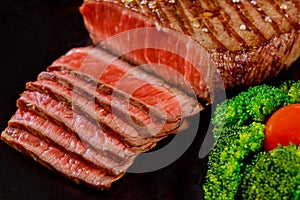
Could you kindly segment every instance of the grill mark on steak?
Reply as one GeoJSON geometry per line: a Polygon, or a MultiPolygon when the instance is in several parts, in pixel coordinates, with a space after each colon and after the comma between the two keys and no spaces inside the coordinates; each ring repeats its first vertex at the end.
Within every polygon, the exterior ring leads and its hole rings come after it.
{"type": "MultiPolygon", "coordinates": [[[[260,15],[262,20],[266,20],[265,19],[268,15],[266,13],[263,9],[259,7],[257,3],[253,4],[254,3],[249,3],[246,5],[251,6],[255,8],[257,12],[259,12],[260,15]]],[[[273,28],[275,32],[281,32],[279,27],[277,23],[273,22],[275,21],[271,19],[272,20],[268,22],[273,28]]],[[[244,7],[243,7],[244,9],[246,8],[244,7]]]]}
{"type": "Polygon", "coordinates": [[[269,0],[267,1],[259,1],[257,2],[258,10],[264,10],[266,15],[267,16],[263,16],[269,19],[266,19],[267,24],[268,23],[276,22],[279,28],[279,30],[280,31],[276,32],[276,35],[283,33],[289,32],[293,30],[294,29],[292,24],[293,24],[291,19],[290,17],[286,17],[288,16],[277,9],[279,9],[281,8],[276,6],[278,6],[275,1],[271,1],[269,0]]]}
{"type": "Polygon", "coordinates": [[[45,118],[54,122],[77,136],[97,152],[103,154],[104,156],[111,157],[120,163],[129,161],[133,159],[137,155],[133,151],[129,149],[118,139],[113,136],[113,134],[109,133],[100,127],[96,125],[88,120],[83,116],[73,111],[68,108],[61,102],[56,101],[51,97],[47,95],[37,92],[33,92],[25,91],[17,102],[18,107],[34,112],[39,115],[45,118]]]}
{"type": "MultiPolygon", "coordinates": [[[[222,50],[226,50],[227,49],[223,43],[218,39],[216,29],[215,31],[214,26],[211,22],[210,19],[206,19],[208,18],[204,15],[207,13],[203,7],[202,6],[202,2],[197,0],[197,3],[198,7],[197,7],[200,11],[201,14],[202,12],[202,17],[200,17],[200,19],[196,17],[195,19],[199,19],[198,22],[200,22],[201,26],[205,29],[206,27],[208,30],[208,31],[204,33],[208,34],[212,41],[216,44],[218,49],[222,50]]],[[[194,17],[199,11],[194,10],[197,12],[193,13],[194,17]]],[[[212,12],[214,16],[215,15],[219,15],[216,13],[212,12]]],[[[200,30],[196,32],[199,33],[200,30]]],[[[201,32],[203,30],[202,28],[201,32]]],[[[218,10],[217,12],[219,12],[218,10]]]]}
{"type": "Polygon", "coordinates": [[[8,144],[20,152],[32,158],[50,170],[55,171],[77,183],[82,183],[97,189],[106,189],[110,187],[112,183],[122,177],[122,174],[117,176],[112,176],[107,174],[104,170],[95,168],[86,163],[67,154],[63,151],[51,145],[26,131],[10,127],[1,133],[1,139],[8,144]]]}
{"type": "MultiPolygon", "coordinates": [[[[296,10],[300,10],[300,4],[299,0],[289,0],[293,3],[293,7],[294,6],[298,9],[296,10]]],[[[284,1],[283,3],[285,3],[284,1]]]]}
{"type": "Polygon", "coordinates": [[[151,143],[157,142],[161,138],[159,136],[153,137],[150,132],[146,132],[146,129],[141,129],[137,130],[113,114],[108,112],[98,105],[94,104],[93,100],[87,100],[79,95],[76,94],[72,91],[67,89],[52,81],[40,80],[42,81],[31,82],[26,85],[27,90],[37,91],[43,93],[48,94],[56,99],[65,103],[71,108],[79,109],[79,113],[83,113],[93,119],[92,121],[97,121],[101,127],[111,133],[116,137],[121,139],[127,146],[132,147],[136,149],[141,148],[141,151],[149,149],[149,146],[154,146],[151,143]]]}
{"type": "MultiPolygon", "coordinates": [[[[158,1],[157,4],[159,5],[159,9],[161,9],[164,11],[156,14],[158,14],[160,18],[164,19],[163,22],[164,23],[169,23],[173,24],[172,21],[171,22],[169,17],[166,16],[170,16],[174,14],[175,13],[171,11],[173,10],[169,8],[172,6],[168,7],[164,6],[162,2],[160,1],[158,1]]],[[[179,28],[180,27],[176,22],[176,26],[179,28]]],[[[174,11],[174,8],[173,9],[174,11]]]]}
{"type": "Polygon", "coordinates": [[[87,83],[77,78],[66,72],[62,71],[55,71],[51,72],[43,72],[38,76],[38,80],[49,80],[57,82],[72,91],[89,99],[95,98],[95,103],[101,106],[109,112],[114,112],[114,114],[123,119],[129,123],[133,126],[138,129],[143,129],[140,131],[147,131],[144,129],[153,130],[161,130],[156,132],[155,137],[173,133],[176,133],[180,125],[180,121],[172,123],[167,123],[161,122],[156,118],[146,114],[140,109],[137,107],[122,101],[122,100],[115,98],[112,99],[112,97],[102,92],[95,86],[87,83]]]}
{"type": "Polygon", "coordinates": [[[199,28],[198,24],[195,24],[196,22],[198,23],[195,19],[193,15],[189,12],[188,11],[181,2],[177,1],[176,2],[178,6],[176,7],[179,8],[174,10],[178,10],[178,14],[176,11],[176,15],[173,17],[180,19],[179,23],[184,22],[181,24],[185,25],[185,29],[187,29],[189,30],[184,32],[188,32],[191,35],[195,34],[197,28],[199,28]],[[181,18],[179,17],[180,15],[181,17],[181,18]]]}
{"type": "MultiPolygon", "coordinates": [[[[136,4],[141,5],[142,5],[142,9],[144,13],[153,13],[153,14],[155,18],[164,19],[160,22],[165,23],[170,23],[177,27],[181,31],[187,33],[189,33],[190,30],[186,24],[187,21],[181,16],[182,12],[183,12],[181,8],[176,7],[170,4],[169,3],[170,6],[166,8],[164,8],[165,6],[165,2],[159,1],[153,1],[151,2],[149,1],[143,4],[141,4],[141,2],[136,1],[136,4]],[[156,12],[160,10],[158,9],[161,9],[167,12],[156,12]],[[170,20],[172,19],[177,19],[175,20],[170,20]]],[[[177,2],[174,3],[177,4],[177,2]]]]}
{"type": "Polygon", "coordinates": [[[259,39],[260,37],[260,44],[268,39],[264,36],[263,32],[258,29],[244,14],[243,8],[241,3],[234,3],[231,1],[227,1],[228,5],[229,5],[234,8],[237,13],[240,17],[243,22],[244,25],[252,31],[254,32],[254,34],[258,36],[259,39]]]}
{"type": "Polygon", "coordinates": [[[229,15],[220,8],[219,4],[218,4],[214,1],[203,1],[207,10],[208,13],[212,13],[211,17],[207,18],[213,26],[214,23],[214,26],[218,27],[219,31],[215,33],[215,37],[218,37],[220,42],[222,41],[224,45],[225,46],[226,46],[225,50],[227,50],[233,43],[236,45],[245,45],[246,43],[244,39],[238,35],[236,31],[234,29],[228,22],[230,18],[229,15]],[[226,33],[226,40],[223,38],[226,33]],[[222,27],[221,29],[219,28],[222,27]]]}
{"type": "MultiPolygon", "coordinates": [[[[164,5],[161,5],[163,4],[159,1],[156,1],[155,11],[156,10],[164,10],[164,12],[155,12],[157,16],[157,17],[162,18],[166,19],[165,20],[164,23],[170,23],[170,20],[169,22],[167,16],[166,12],[167,14],[167,8],[166,10],[164,5]]],[[[168,14],[170,14],[169,12],[168,14]]]]}
{"type": "MultiPolygon", "coordinates": [[[[200,12],[197,10],[200,5],[201,4],[203,4],[202,12],[208,16],[203,19],[209,22],[211,28],[215,27],[213,31],[212,32],[214,33],[214,37],[218,38],[219,42],[223,44],[224,48],[218,47],[218,52],[224,52],[228,50],[234,46],[237,47],[244,47],[250,45],[246,42],[250,39],[247,39],[247,38],[249,34],[252,38],[253,36],[254,35],[249,32],[245,31],[241,31],[240,27],[233,27],[239,22],[237,22],[234,24],[228,22],[233,21],[240,21],[235,19],[231,19],[230,14],[231,16],[233,11],[230,11],[228,14],[228,10],[225,10],[221,8],[221,2],[217,1],[202,1],[197,4],[197,9],[196,8],[192,9],[195,10],[195,13],[200,12]]],[[[222,6],[226,6],[223,4],[226,2],[223,2],[222,6]]],[[[235,11],[235,8],[231,9],[235,11]]]]}
{"type": "MultiPolygon", "coordinates": [[[[295,21],[293,21],[293,19],[288,17],[287,14],[288,14],[285,10],[285,9],[280,8],[279,4],[278,6],[278,1],[275,1],[275,3],[272,2],[272,4],[275,8],[278,13],[281,14],[282,17],[287,19],[287,20],[291,25],[294,29],[299,29],[299,22],[295,21]]],[[[299,12],[300,7],[300,3],[296,0],[295,1],[293,0],[292,1],[296,7],[299,12]]]]}
{"type": "Polygon", "coordinates": [[[250,20],[255,24],[256,24],[259,29],[262,30],[266,30],[268,31],[264,31],[264,34],[267,39],[272,38],[275,34],[280,32],[280,29],[277,23],[276,24],[273,20],[268,22],[266,21],[267,13],[265,13],[264,9],[262,9],[259,5],[257,1],[251,2],[253,1],[243,1],[243,6],[245,13],[250,20]]]}
{"type": "Polygon", "coordinates": [[[191,22],[191,21],[186,13],[186,8],[184,8],[184,5],[179,1],[174,2],[178,5],[174,11],[174,17],[177,19],[178,23],[182,25],[181,29],[182,27],[183,32],[190,34],[188,35],[193,35],[194,31],[193,26],[191,22]]]}
{"type": "Polygon", "coordinates": [[[163,8],[163,13],[165,13],[164,17],[163,15],[162,17],[163,21],[162,19],[161,23],[171,23],[169,24],[175,28],[176,26],[176,29],[182,31],[180,32],[184,32],[181,24],[176,20],[173,19],[176,19],[176,13],[174,12],[175,10],[174,6],[171,5],[168,7],[161,6],[162,10],[163,8]]]}
{"type": "Polygon", "coordinates": [[[226,31],[228,31],[228,34],[236,39],[238,43],[244,46],[246,45],[246,41],[240,36],[228,22],[229,20],[230,22],[230,17],[228,13],[220,11],[222,10],[219,4],[217,4],[215,0],[211,1],[207,0],[209,1],[205,1],[210,8],[208,9],[211,10],[219,10],[219,14],[217,15],[222,24],[225,28],[226,31]]]}
{"type": "Polygon", "coordinates": [[[131,163],[129,163],[125,166],[126,165],[120,165],[112,159],[99,154],[85,144],[75,136],[58,126],[52,122],[32,112],[18,109],[14,115],[9,121],[9,127],[16,128],[27,131],[33,134],[38,137],[42,140],[67,152],[78,159],[83,159],[87,162],[93,166],[106,170],[108,174],[115,175],[119,175],[124,174],[127,169],[131,163]]]}

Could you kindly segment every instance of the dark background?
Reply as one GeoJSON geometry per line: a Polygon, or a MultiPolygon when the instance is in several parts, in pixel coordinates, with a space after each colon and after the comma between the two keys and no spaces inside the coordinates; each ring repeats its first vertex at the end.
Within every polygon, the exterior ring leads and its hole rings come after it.
{"type": "MultiPolygon", "coordinates": [[[[57,58],[72,48],[91,44],[78,9],[83,1],[77,0],[8,0],[0,2],[0,19],[1,26],[0,37],[1,41],[0,88],[0,131],[4,130],[9,119],[16,110],[15,102],[24,89],[26,82],[35,80],[38,73],[44,70],[57,58]]],[[[201,199],[200,183],[205,172],[206,159],[199,159],[198,154],[203,138],[207,130],[210,119],[210,108],[201,113],[200,126],[198,133],[192,145],[182,157],[168,167],[155,172],[139,174],[127,174],[118,181],[114,183],[109,191],[97,191],[81,185],[76,184],[50,171],[14,150],[0,141],[0,200],[29,199],[103,199],[126,199],[130,200],[151,199],[201,199]]],[[[300,78],[299,60],[289,71],[281,73],[275,81],[289,78],[296,79],[300,78]]],[[[228,91],[229,96],[238,91],[228,91]]]]}

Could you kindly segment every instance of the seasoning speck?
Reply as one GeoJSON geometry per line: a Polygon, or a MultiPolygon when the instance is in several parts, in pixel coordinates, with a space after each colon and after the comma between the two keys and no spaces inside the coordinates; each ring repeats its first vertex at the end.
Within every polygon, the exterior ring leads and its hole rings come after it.
{"type": "Polygon", "coordinates": [[[196,28],[199,28],[200,26],[199,22],[197,20],[193,20],[192,22],[192,26],[196,28]]]}
{"type": "Polygon", "coordinates": [[[270,22],[271,24],[272,20],[269,16],[266,16],[265,19],[266,22],[270,22]]]}
{"type": "Polygon", "coordinates": [[[287,10],[288,8],[286,4],[281,4],[280,9],[287,10]]]}
{"type": "Polygon", "coordinates": [[[208,31],[208,29],[206,28],[202,28],[202,32],[203,32],[207,33],[208,31]]]}
{"type": "Polygon", "coordinates": [[[246,30],[246,26],[247,25],[244,24],[240,25],[240,30],[246,30]]]}
{"type": "Polygon", "coordinates": [[[150,1],[148,2],[148,6],[151,10],[152,9],[156,7],[156,2],[154,1],[150,1]]]}

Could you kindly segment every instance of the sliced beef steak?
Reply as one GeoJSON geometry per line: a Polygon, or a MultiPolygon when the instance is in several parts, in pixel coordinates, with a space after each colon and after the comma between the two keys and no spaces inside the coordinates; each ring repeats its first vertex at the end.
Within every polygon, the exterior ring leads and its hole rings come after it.
{"type": "Polygon", "coordinates": [[[59,83],[70,90],[82,96],[92,100],[97,104],[104,108],[108,112],[110,112],[126,121],[128,123],[135,127],[141,133],[145,132],[150,132],[151,135],[158,136],[167,134],[176,133],[180,125],[180,120],[173,122],[165,123],[164,121],[160,122],[160,120],[154,116],[151,116],[142,111],[140,108],[135,106],[131,104],[128,104],[121,99],[117,98],[113,98],[112,96],[105,93],[98,89],[97,87],[77,78],[72,74],[71,74],[66,71],[54,71],[52,72],[43,72],[39,74],[38,79],[41,80],[50,80],[59,83]]]}
{"type": "Polygon", "coordinates": [[[120,175],[125,173],[127,169],[131,164],[130,162],[126,165],[121,165],[113,159],[98,153],[91,148],[90,148],[76,136],[65,130],[54,123],[34,113],[29,111],[25,111],[22,109],[18,109],[14,116],[10,119],[9,124],[10,127],[17,128],[28,131],[46,142],[63,150],[67,152],[76,158],[85,160],[87,162],[96,167],[104,170],[108,173],[114,175],[120,175]]]}
{"type": "MultiPolygon", "coordinates": [[[[56,82],[44,80],[33,82],[29,82],[26,87],[28,90],[37,91],[41,93],[45,93],[55,98],[59,101],[63,101],[67,106],[80,113],[84,113],[84,115],[90,117],[98,122],[102,128],[113,133],[116,137],[121,139],[127,146],[132,147],[137,147],[145,145],[148,147],[150,143],[154,143],[162,139],[160,138],[168,136],[165,134],[161,136],[159,134],[159,130],[152,133],[146,129],[136,129],[112,113],[105,110],[101,107],[94,103],[93,99],[89,100],[75,93],[71,90],[69,90],[58,84],[56,82]]],[[[143,151],[143,148],[140,150],[143,151]]],[[[148,148],[145,149],[148,150],[148,148]]]]}
{"type": "Polygon", "coordinates": [[[168,122],[175,122],[183,118],[197,114],[203,107],[200,105],[195,97],[189,96],[180,90],[172,87],[160,79],[148,74],[137,68],[132,66],[125,62],[107,53],[100,49],[88,47],[86,48],[77,48],[70,51],[68,53],[57,60],[48,68],[49,71],[62,70],[66,70],[77,75],[78,78],[95,85],[103,92],[124,100],[141,108],[148,114],[154,115],[168,122]]]}
{"type": "Polygon", "coordinates": [[[88,119],[76,111],[69,109],[63,102],[59,102],[50,96],[42,93],[25,91],[22,95],[18,101],[18,107],[34,112],[43,117],[54,122],[68,131],[75,134],[86,144],[91,145],[90,147],[96,150],[97,152],[109,157],[113,158],[121,163],[124,162],[124,164],[135,158],[136,154],[132,150],[127,147],[117,138],[110,132],[107,131],[97,124],[88,119]]]}
{"type": "Polygon", "coordinates": [[[8,127],[1,135],[1,139],[17,150],[27,155],[51,170],[56,171],[67,177],[77,183],[83,183],[95,188],[100,189],[105,189],[110,187],[111,183],[120,178],[123,175],[114,176],[107,174],[106,171],[92,166],[85,162],[79,159],[75,158],[56,147],[42,140],[36,136],[27,131],[16,128],[8,127]]]}
{"type": "MultiPolygon", "coordinates": [[[[156,63],[168,66],[181,74],[188,82],[194,90],[198,97],[208,99],[207,91],[212,90],[211,80],[214,76],[215,71],[212,66],[216,66],[221,75],[226,88],[232,88],[238,86],[247,86],[260,83],[268,78],[275,77],[284,67],[288,68],[300,55],[300,39],[299,35],[300,19],[300,3],[296,0],[281,0],[273,2],[261,0],[251,1],[244,0],[236,1],[215,0],[195,1],[180,0],[170,1],[153,1],[137,0],[127,1],[105,0],[86,0],[80,9],[84,18],[85,24],[96,46],[99,44],[117,54],[121,54],[128,60],[137,64],[156,63]],[[146,27],[154,27],[157,33],[149,31],[144,33],[138,29],[146,27]],[[168,36],[173,31],[178,32],[177,42],[168,36]],[[171,52],[166,48],[156,48],[160,46],[170,46],[175,52],[171,52]],[[118,34],[130,30],[136,30],[124,33],[125,37],[118,37],[118,34]],[[141,46],[146,47],[142,50],[135,49],[141,46]],[[208,54],[210,62],[205,62],[208,54]],[[183,50],[182,54],[175,53],[183,50]],[[192,40],[193,44],[186,42],[192,40]],[[187,59],[182,55],[186,55],[187,59]]],[[[146,67],[147,70],[174,84],[181,84],[173,74],[168,75],[161,67],[146,67]]]]}
{"type": "Polygon", "coordinates": [[[99,189],[109,188],[112,182],[120,178],[131,165],[139,154],[149,150],[155,146],[158,141],[185,128],[188,124],[186,118],[197,114],[202,108],[197,99],[170,85],[158,78],[132,66],[114,56],[107,53],[100,49],[94,49],[90,47],[74,49],[54,62],[47,70],[38,75],[38,81],[26,83],[26,91],[22,93],[17,102],[18,109],[9,121],[7,129],[1,133],[1,139],[16,149],[33,158],[47,167],[59,172],[78,183],[83,183],[99,189]]]}

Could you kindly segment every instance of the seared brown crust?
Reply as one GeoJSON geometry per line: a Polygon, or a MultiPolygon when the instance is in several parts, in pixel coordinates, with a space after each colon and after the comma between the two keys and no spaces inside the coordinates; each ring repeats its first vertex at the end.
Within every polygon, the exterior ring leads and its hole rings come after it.
{"type": "MultiPolygon", "coordinates": [[[[208,51],[219,70],[223,78],[225,87],[230,88],[237,86],[243,85],[247,86],[260,83],[266,79],[274,77],[285,67],[289,67],[300,55],[299,43],[300,13],[300,2],[297,0],[278,0],[274,1],[258,0],[191,0],[158,0],[154,1],[146,0],[127,0],[122,1],[110,0],[86,0],[84,4],[93,3],[104,3],[108,6],[119,6],[123,10],[140,15],[140,18],[147,21],[146,25],[169,28],[184,34],[197,42],[208,51]]],[[[96,44],[100,38],[95,37],[94,33],[90,31],[96,44]]]]}
{"type": "Polygon", "coordinates": [[[237,85],[255,85],[260,83],[264,80],[268,79],[273,78],[278,75],[279,72],[286,67],[287,68],[298,58],[300,53],[299,44],[295,44],[295,41],[300,39],[299,32],[294,32],[290,33],[286,33],[274,38],[267,42],[265,42],[261,45],[235,52],[227,51],[223,53],[216,53],[212,54],[212,58],[219,70],[223,78],[223,82],[226,88],[232,88],[237,85]],[[291,52],[294,47],[293,54],[291,52]],[[288,56],[290,61],[287,60],[288,56]]]}

